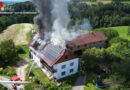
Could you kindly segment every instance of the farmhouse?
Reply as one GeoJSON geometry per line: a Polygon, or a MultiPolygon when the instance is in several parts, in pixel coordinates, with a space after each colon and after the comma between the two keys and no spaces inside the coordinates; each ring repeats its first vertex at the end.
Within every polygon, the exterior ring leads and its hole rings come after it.
{"type": "Polygon", "coordinates": [[[54,45],[49,42],[46,43],[42,40],[40,38],[38,34],[35,35],[33,40],[28,45],[30,50],[30,54],[34,62],[36,62],[39,67],[41,67],[42,71],[50,78],[54,78],[58,80],[59,79],[69,76],[78,72],[79,61],[79,57],[81,56],[83,51],[88,48],[95,47],[102,48],[104,46],[104,42],[106,39],[106,37],[100,32],[91,32],[93,33],[86,34],[82,34],[77,37],[77,38],[72,41],[68,41],[66,44],[66,49],[64,49],[61,47],[57,45],[54,45]]]}

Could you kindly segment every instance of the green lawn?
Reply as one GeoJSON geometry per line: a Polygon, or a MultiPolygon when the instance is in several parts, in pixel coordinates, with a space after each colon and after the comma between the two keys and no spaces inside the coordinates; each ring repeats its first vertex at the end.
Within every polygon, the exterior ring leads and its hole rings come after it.
{"type": "MultiPolygon", "coordinates": [[[[98,3],[100,3],[107,4],[113,2],[110,0],[99,0],[95,1],[89,1],[83,2],[89,5],[98,5],[98,3]]],[[[130,1],[121,1],[121,3],[126,4],[130,4],[130,1]]]]}
{"type": "Polygon", "coordinates": [[[128,4],[130,4],[130,1],[121,1],[121,3],[128,4]]]}
{"type": "Polygon", "coordinates": [[[84,90],[103,90],[97,87],[91,83],[88,83],[84,88],[84,90]]]}
{"type": "Polygon", "coordinates": [[[33,67],[32,71],[37,78],[38,78],[40,82],[47,83],[49,83],[49,79],[48,78],[43,72],[40,68],[33,67]]]}
{"type": "Polygon", "coordinates": [[[128,30],[128,26],[120,26],[116,27],[108,27],[114,30],[118,31],[118,32],[120,36],[121,37],[125,39],[126,39],[130,40],[130,36],[127,35],[128,30]]]}
{"type": "Polygon", "coordinates": [[[19,47],[22,51],[22,53],[18,53],[19,57],[22,59],[27,55],[29,54],[29,48],[25,45],[19,45],[21,46],[16,46],[16,48],[19,47]]]}
{"type": "Polygon", "coordinates": [[[86,1],[88,2],[83,2],[89,5],[98,5],[99,2],[95,1],[94,2],[90,1],[86,1]]]}

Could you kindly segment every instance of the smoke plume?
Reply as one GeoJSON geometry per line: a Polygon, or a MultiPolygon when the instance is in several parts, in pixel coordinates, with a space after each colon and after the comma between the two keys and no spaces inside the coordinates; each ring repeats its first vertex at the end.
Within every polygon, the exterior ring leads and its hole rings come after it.
{"type": "Polygon", "coordinates": [[[92,30],[92,28],[89,21],[87,19],[83,19],[80,25],[79,24],[79,29],[84,30],[88,30],[86,31],[91,30],[92,30]]]}
{"type": "MultiPolygon", "coordinates": [[[[37,24],[39,31],[40,36],[41,36],[43,40],[44,38],[44,41],[48,42],[48,41],[55,45],[59,45],[63,47],[64,48],[66,48],[66,42],[69,41],[73,40],[75,38],[80,34],[74,31],[76,30],[68,30],[67,27],[70,21],[70,18],[68,10],[68,1],[66,0],[33,0],[33,1],[36,6],[36,8],[39,13],[39,15],[34,18],[34,23],[37,24]]],[[[86,25],[85,23],[83,26],[86,25]]]]}
{"type": "Polygon", "coordinates": [[[66,42],[66,41],[70,41],[75,38],[78,34],[75,32],[73,32],[69,30],[67,30],[68,23],[70,22],[70,18],[68,10],[67,1],[65,0],[52,0],[53,5],[52,8],[53,6],[52,12],[51,12],[54,19],[53,25],[52,30],[53,28],[53,32],[51,36],[51,42],[55,45],[60,45],[65,48],[66,42]]]}
{"type": "Polygon", "coordinates": [[[51,32],[52,28],[52,24],[51,9],[51,0],[33,0],[34,5],[36,6],[36,10],[38,11],[39,15],[34,18],[34,22],[37,26],[39,31],[39,33],[42,39],[45,39],[45,34],[49,32],[51,32]]]}

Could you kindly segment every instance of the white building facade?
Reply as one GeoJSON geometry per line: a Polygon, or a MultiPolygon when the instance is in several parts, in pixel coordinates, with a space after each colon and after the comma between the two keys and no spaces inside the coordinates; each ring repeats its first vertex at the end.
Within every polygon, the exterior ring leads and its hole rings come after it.
{"type": "Polygon", "coordinates": [[[70,60],[60,63],[57,64],[52,67],[57,71],[54,73],[54,77],[57,79],[59,79],[69,76],[78,72],[78,68],[79,58],[75,58],[75,59],[70,60]]]}
{"type": "Polygon", "coordinates": [[[33,60],[37,65],[37,66],[41,68],[44,73],[45,73],[47,77],[51,79],[52,78],[56,78],[57,80],[63,78],[64,78],[73,74],[77,73],[78,71],[79,62],[79,58],[76,58],[71,60],[67,60],[64,62],[56,64],[52,66],[52,69],[56,71],[54,72],[50,71],[46,66],[48,65],[44,65],[39,61],[41,60],[39,56],[38,56],[33,52],[31,52],[31,55],[33,60]]]}

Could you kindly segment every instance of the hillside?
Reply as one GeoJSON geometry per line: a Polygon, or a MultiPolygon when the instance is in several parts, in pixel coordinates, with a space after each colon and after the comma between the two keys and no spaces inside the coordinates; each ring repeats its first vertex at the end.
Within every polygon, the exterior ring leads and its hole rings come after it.
{"type": "Polygon", "coordinates": [[[27,39],[27,35],[25,35],[33,29],[33,25],[31,24],[23,23],[21,24],[15,24],[10,26],[5,30],[4,31],[4,32],[0,34],[0,41],[11,39],[13,40],[16,45],[24,45],[28,43],[27,39]]]}

